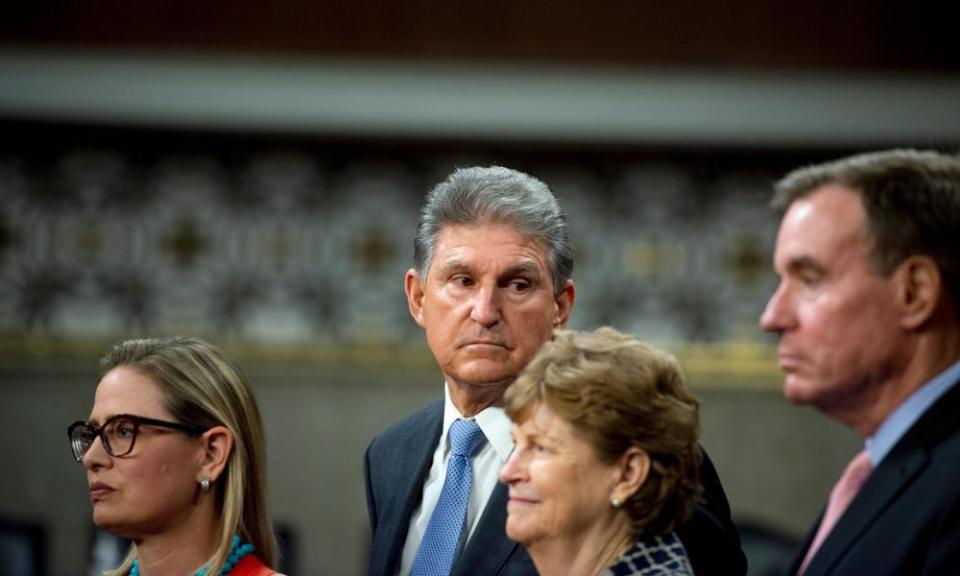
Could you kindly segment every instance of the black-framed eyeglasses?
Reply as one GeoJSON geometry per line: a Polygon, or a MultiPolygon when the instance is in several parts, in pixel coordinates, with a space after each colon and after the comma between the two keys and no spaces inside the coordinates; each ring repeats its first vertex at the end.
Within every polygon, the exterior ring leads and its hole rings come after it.
{"type": "Polygon", "coordinates": [[[204,428],[185,424],[126,414],[118,414],[106,420],[102,426],[98,427],[88,422],[80,421],[75,422],[69,426],[67,431],[73,455],[77,462],[82,462],[84,456],[91,446],[96,438],[100,437],[103,446],[107,453],[115,457],[122,457],[127,455],[133,450],[140,427],[146,425],[167,428],[181,431],[194,435],[198,435],[204,432],[204,428]]]}

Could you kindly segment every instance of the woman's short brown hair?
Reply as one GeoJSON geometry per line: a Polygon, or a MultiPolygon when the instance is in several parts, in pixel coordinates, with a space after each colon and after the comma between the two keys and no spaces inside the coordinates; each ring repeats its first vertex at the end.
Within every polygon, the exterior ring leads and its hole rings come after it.
{"type": "Polygon", "coordinates": [[[505,411],[514,422],[524,420],[542,403],[570,423],[592,445],[601,462],[613,463],[631,446],[647,452],[651,460],[650,472],[643,486],[623,504],[635,537],[667,533],[673,530],[692,514],[700,494],[699,401],[687,390],[678,362],[671,356],[635,338],[605,326],[592,332],[558,331],[552,341],[547,342],[505,393],[505,411]]]}

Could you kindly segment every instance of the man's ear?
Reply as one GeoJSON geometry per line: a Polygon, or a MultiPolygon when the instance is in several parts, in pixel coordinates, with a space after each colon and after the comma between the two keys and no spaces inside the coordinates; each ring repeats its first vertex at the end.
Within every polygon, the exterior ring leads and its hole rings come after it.
{"type": "Polygon", "coordinates": [[[417,324],[423,327],[424,323],[422,313],[423,309],[424,287],[415,269],[409,269],[406,273],[404,286],[410,313],[417,324]]]}
{"type": "Polygon", "coordinates": [[[909,330],[914,330],[923,326],[935,312],[939,302],[943,288],[942,279],[938,266],[929,256],[916,255],[907,258],[900,264],[895,272],[897,283],[897,300],[901,310],[900,319],[902,328],[909,330]]]}
{"type": "Polygon", "coordinates": [[[555,329],[561,329],[565,327],[568,321],[574,305],[576,292],[573,280],[568,280],[560,294],[555,297],[555,316],[553,324],[555,329]]]}
{"type": "Polygon", "coordinates": [[[215,483],[223,471],[231,455],[234,443],[234,437],[231,431],[223,426],[214,426],[201,435],[201,457],[199,475],[197,479],[199,483],[204,477],[215,483]]]}
{"type": "Polygon", "coordinates": [[[647,479],[651,465],[651,461],[648,453],[641,449],[633,446],[626,450],[619,460],[618,465],[618,480],[614,486],[611,496],[615,497],[621,502],[625,502],[636,493],[647,479]]]}

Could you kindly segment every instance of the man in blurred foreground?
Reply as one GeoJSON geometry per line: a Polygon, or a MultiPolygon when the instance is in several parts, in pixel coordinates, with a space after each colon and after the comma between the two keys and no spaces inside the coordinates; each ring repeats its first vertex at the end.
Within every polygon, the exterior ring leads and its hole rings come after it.
{"type": "Polygon", "coordinates": [[[789,401],[811,405],[865,437],[865,449],[854,458],[832,492],[825,512],[809,535],[788,573],[808,575],[911,575],[957,574],[960,569],[960,381],[960,158],[931,152],[895,150],[857,156],[794,171],[778,183],[773,205],[783,212],[773,262],[781,281],[760,319],[761,328],[779,335],[778,362],[785,373],[784,392],[789,401]]]}

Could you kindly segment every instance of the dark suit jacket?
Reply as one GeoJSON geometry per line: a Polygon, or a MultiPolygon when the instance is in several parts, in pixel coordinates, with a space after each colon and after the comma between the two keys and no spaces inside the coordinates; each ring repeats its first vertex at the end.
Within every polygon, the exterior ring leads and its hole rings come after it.
{"type": "MultiPolygon", "coordinates": [[[[911,576],[960,575],[960,384],[956,384],[913,425],[872,473],[821,546],[805,572],[807,576],[838,575],[896,575],[911,576]]],[[[788,571],[789,575],[795,575],[818,527],[818,520],[788,571]]]]}
{"type": "MultiPolygon", "coordinates": [[[[441,400],[409,417],[373,440],[365,454],[365,474],[367,501],[372,537],[368,576],[395,576],[412,515],[419,506],[423,487],[442,428],[443,404],[441,400]]],[[[694,517],[679,529],[678,533],[687,548],[697,576],[741,576],[746,573],[746,561],[740,547],[739,537],[730,517],[729,506],[713,465],[704,454],[703,477],[706,497],[694,517]]],[[[505,533],[507,487],[498,483],[472,536],[455,562],[451,574],[457,576],[536,576],[535,567],[523,547],[508,539],[505,533]]]]}

